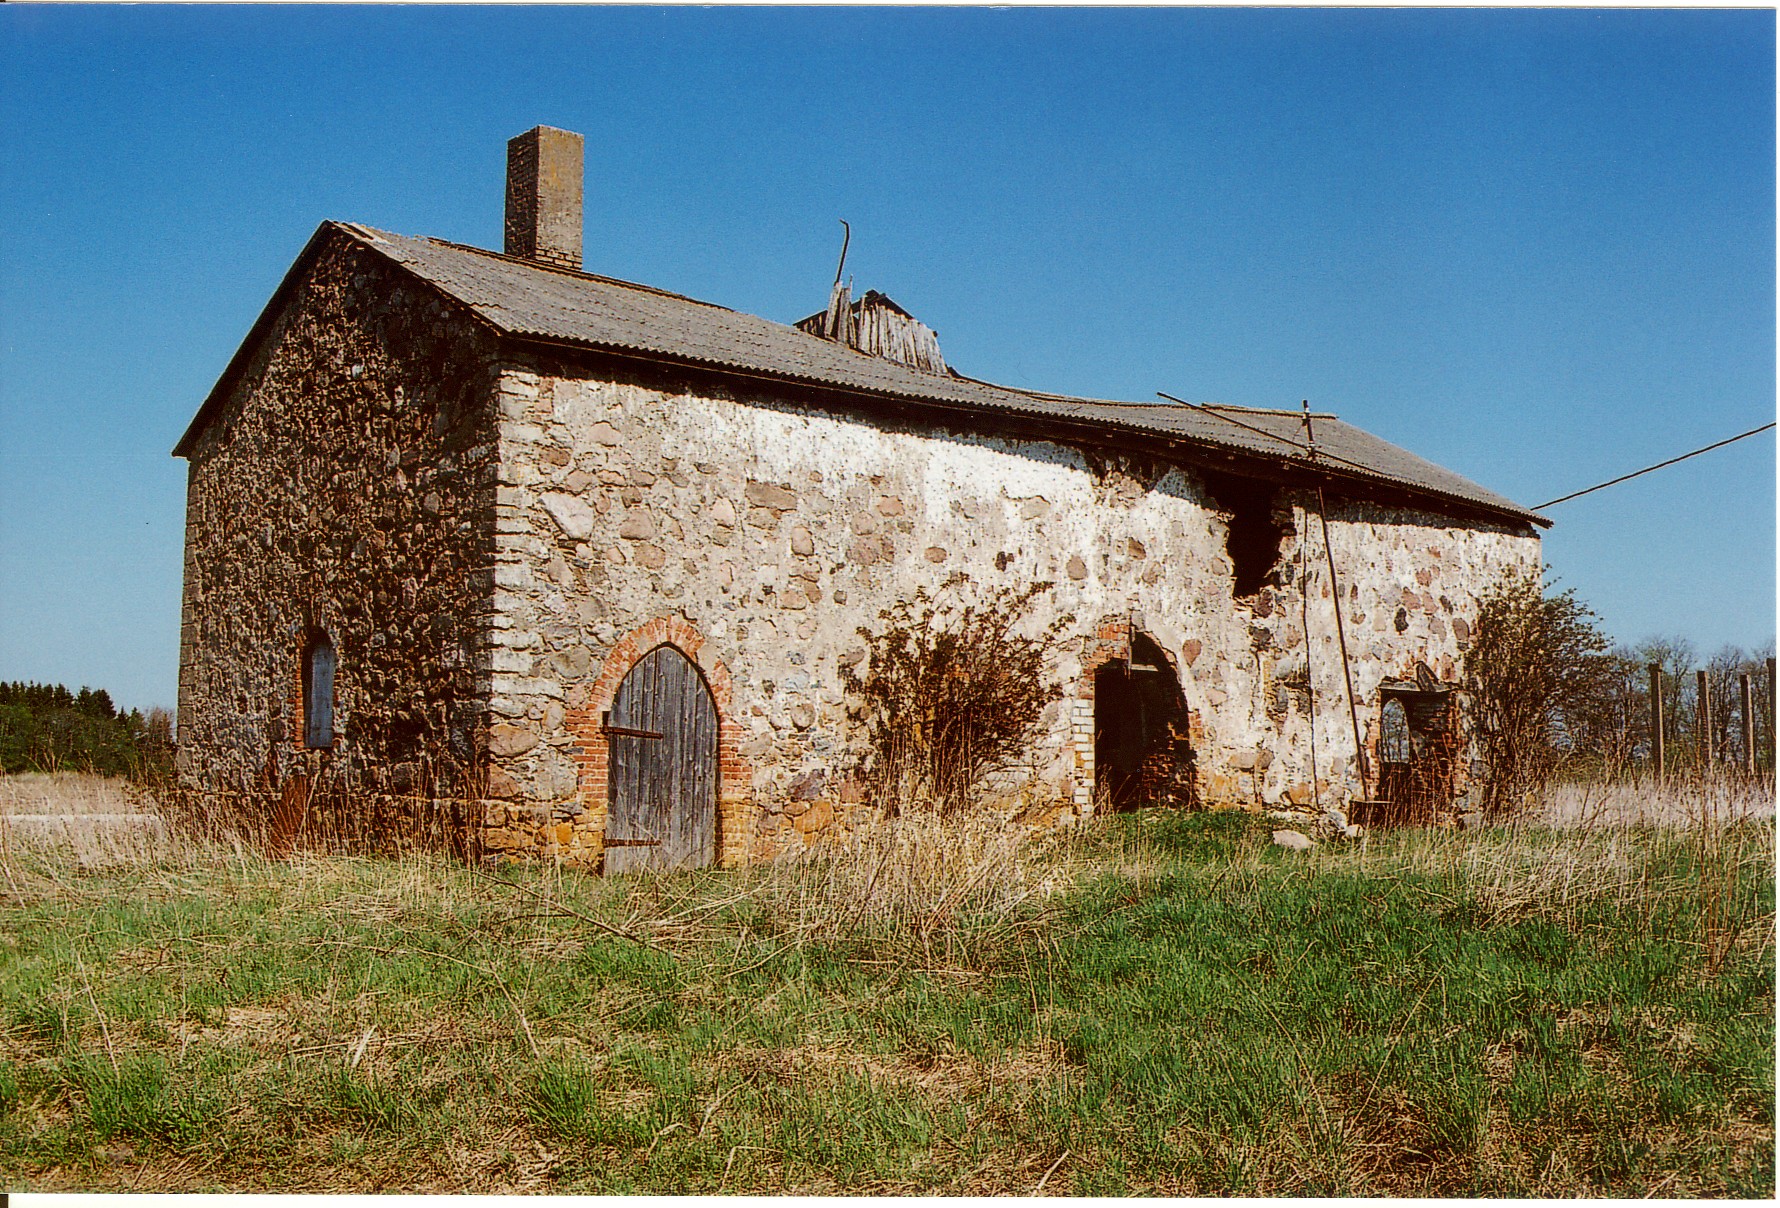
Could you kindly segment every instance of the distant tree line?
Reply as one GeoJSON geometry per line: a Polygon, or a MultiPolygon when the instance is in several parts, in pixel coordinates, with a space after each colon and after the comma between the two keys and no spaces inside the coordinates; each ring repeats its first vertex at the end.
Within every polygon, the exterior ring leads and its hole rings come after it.
{"type": "Polygon", "coordinates": [[[173,748],[172,716],[165,708],[119,712],[106,690],[84,687],[72,692],[65,686],[22,682],[0,682],[0,772],[45,771],[84,771],[151,779],[171,771],[173,748]]]}
{"type": "Polygon", "coordinates": [[[1748,766],[1740,678],[1747,674],[1752,689],[1753,760],[1758,772],[1771,777],[1775,767],[1774,699],[1767,670],[1774,643],[1753,651],[1728,645],[1704,660],[1689,640],[1654,636],[1634,645],[1615,644],[1600,627],[1598,617],[1571,592],[1552,589],[1538,576],[1529,575],[1506,582],[1483,601],[1467,661],[1480,753],[1486,768],[1486,810],[1507,813],[1556,776],[1614,779],[1651,771],[1654,754],[1649,666],[1661,668],[1665,767],[1673,773],[1732,772],[1748,766]],[[1706,671],[1705,709],[1701,705],[1697,671],[1706,671]]]}

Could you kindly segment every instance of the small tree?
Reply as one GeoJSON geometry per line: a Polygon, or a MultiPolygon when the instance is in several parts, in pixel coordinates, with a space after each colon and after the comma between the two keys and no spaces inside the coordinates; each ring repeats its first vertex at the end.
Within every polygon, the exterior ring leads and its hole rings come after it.
{"type": "MultiPolygon", "coordinates": [[[[940,600],[922,588],[912,597],[880,612],[878,629],[860,628],[868,653],[863,667],[848,667],[843,672],[848,690],[861,698],[871,759],[870,770],[890,811],[904,802],[930,802],[943,812],[952,812],[973,803],[987,776],[1023,761],[1046,707],[1059,697],[1061,689],[1046,671],[1057,652],[1060,635],[1073,618],[1061,615],[1032,636],[1017,631],[1036,598],[1053,585],[1042,581],[1021,589],[1001,588],[974,605],[940,600]]],[[[955,589],[964,579],[956,575],[941,586],[942,593],[955,589]]]]}
{"type": "Polygon", "coordinates": [[[1544,787],[1566,753],[1576,749],[1572,736],[1591,727],[1603,701],[1611,701],[1619,689],[1620,668],[1606,653],[1609,643],[1594,613],[1576,599],[1573,589],[1550,594],[1537,574],[1527,573],[1512,577],[1483,599],[1466,665],[1481,755],[1485,768],[1484,807],[1487,814],[1498,817],[1516,810],[1529,794],[1544,787]]]}

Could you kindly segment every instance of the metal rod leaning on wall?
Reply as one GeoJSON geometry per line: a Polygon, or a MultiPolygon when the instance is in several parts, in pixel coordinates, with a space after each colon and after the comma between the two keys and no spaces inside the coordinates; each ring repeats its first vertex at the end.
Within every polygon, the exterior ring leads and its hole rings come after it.
{"type": "Polygon", "coordinates": [[[1360,775],[1363,798],[1370,798],[1370,776],[1368,762],[1359,729],[1352,682],[1350,661],[1345,641],[1339,580],[1337,576],[1326,517],[1326,505],[1320,485],[1317,489],[1320,522],[1324,539],[1325,551],[1329,569],[1339,647],[1341,655],[1348,707],[1356,749],[1356,760],[1360,775]]]}
{"type": "MultiPolygon", "coordinates": [[[[1348,707],[1356,748],[1356,758],[1361,780],[1362,799],[1369,797],[1369,766],[1360,734],[1341,610],[1339,583],[1335,568],[1326,517],[1326,503],[1321,485],[1317,489],[1320,521],[1324,538],[1325,551],[1330,573],[1338,639],[1342,660],[1348,707]]],[[[1315,447],[1307,400],[1303,401],[1307,444],[1302,446],[1291,440],[1243,422],[1210,408],[1158,391],[1159,397],[1225,421],[1307,454],[1309,463],[1315,467],[1322,456],[1315,447]]],[[[1359,469],[1367,468],[1340,457],[1328,455],[1335,462],[1359,469]]],[[[1313,790],[1316,770],[1312,767],[1313,790]]],[[[1292,461],[1291,456],[1283,456],[1281,460],[1292,461]]]]}
{"type": "Polygon", "coordinates": [[[1663,690],[1661,666],[1651,662],[1648,666],[1650,689],[1649,694],[1651,738],[1655,777],[1659,783],[1665,778],[1665,759],[1663,721],[1663,690]]]}
{"type": "Polygon", "coordinates": [[[1308,533],[1308,515],[1306,511],[1302,537],[1298,541],[1299,579],[1301,610],[1301,625],[1304,636],[1306,691],[1309,703],[1309,736],[1311,760],[1310,781],[1314,805],[1321,810],[1320,790],[1317,773],[1316,713],[1316,696],[1308,615],[1309,577],[1305,537],[1308,533]]]}
{"type": "MultiPolygon", "coordinates": [[[[1308,598],[1310,585],[1307,554],[1308,518],[1306,513],[1298,542],[1299,582],[1304,650],[1306,692],[1309,706],[1308,719],[1310,754],[1310,780],[1314,806],[1321,811],[1320,787],[1317,772],[1316,707],[1312,646],[1310,635],[1308,598]]],[[[1315,444],[1306,400],[1305,407],[1305,426],[1307,443],[1314,460],[1315,444]]],[[[1365,795],[1364,781],[1361,796],[1365,795]]]]}
{"type": "MultiPolygon", "coordinates": [[[[1370,799],[1370,779],[1368,762],[1359,727],[1351,674],[1351,667],[1345,637],[1340,586],[1332,551],[1332,544],[1326,518],[1326,502],[1321,484],[1317,488],[1318,509],[1330,579],[1332,600],[1342,664],[1348,709],[1356,751],[1355,760],[1360,775],[1362,799],[1370,799]]],[[[1308,401],[1302,403],[1308,453],[1313,464],[1319,459],[1308,401]]],[[[1305,638],[1308,671],[1309,636],[1307,631],[1305,638]]],[[[1310,773],[1314,789],[1316,771],[1314,764],[1310,773]]],[[[1314,697],[1311,709],[1314,716],[1314,697]]]]}

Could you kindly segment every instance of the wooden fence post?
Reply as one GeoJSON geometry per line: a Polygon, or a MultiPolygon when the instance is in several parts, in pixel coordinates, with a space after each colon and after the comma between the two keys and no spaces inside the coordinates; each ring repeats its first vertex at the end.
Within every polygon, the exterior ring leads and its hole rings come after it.
{"type": "Polygon", "coordinates": [[[1698,670],[1697,675],[1697,692],[1696,723],[1699,727],[1700,769],[1703,776],[1710,775],[1713,759],[1711,702],[1709,692],[1709,679],[1707,670],[1698,670]]]}
{"type": "Polygon", "coordinates": [[[1767,698],[1768,710],[1769,766],[1770,775],[1774,773],[1777,764],[1776,747],[1780,745],[1776,740],[1776,658],[1770,656],[1766,661],[1766,667],[1769,693],[1767,698]]]}
{"type": "Polygon", "coordinates": [[[1655,779],[1660,783],[1665,776],[1665,758],[1663,724],[1662,675],[1660,665],[1651,662],[1648,666],[1650,687],[1649,696],[1652,743],[1655,779]]]}
{"type": "Polygon", "coordinates": [[[1744,755],[1744,770],[1752,779],[1756,771],[1755,749],[1755,732],[1751,678],[1747,672],[1739,674],[1741,700],[1744,755]]]}

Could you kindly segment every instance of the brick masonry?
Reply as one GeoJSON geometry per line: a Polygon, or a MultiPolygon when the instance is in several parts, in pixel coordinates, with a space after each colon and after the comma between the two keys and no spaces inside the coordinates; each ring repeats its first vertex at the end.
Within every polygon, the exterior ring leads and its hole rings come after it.
{"type": "Polygon", "coordinates": [[[583,138],[578,134],[540,125],[508,141],[508,183],[504,232],[506,253],[577,271],[582,268],[583,216],[583,138]]]}

